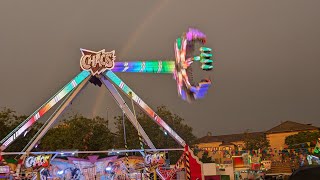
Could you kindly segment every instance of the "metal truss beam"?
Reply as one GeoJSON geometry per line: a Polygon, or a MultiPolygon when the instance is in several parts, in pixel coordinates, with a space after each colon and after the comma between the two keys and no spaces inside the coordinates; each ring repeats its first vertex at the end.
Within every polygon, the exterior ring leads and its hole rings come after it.
{"type": "Polygon", "coordinates": [[[149,148],[154,149],[155,149],[155,147],[152,142],[147,135],[144,130],[138,122],[137,124],[137,120],[136,118],[124,100],[114,85],[108,80],[103,76],[100,77],[102,78],[100,78],[103,83],[110,92],[119,106],[128,118],[129,120],[136,129],[140,131],[141,135],[149,147],[149,148]]]}
{"type": "Polygon", "coordinates": [[[180,145],[184,147],[186,146],[186,142],[159,116],[136,94],[114,73],[111,71],[105,71],[103,75],[109,79],[112,82],[123,92],[129,97],[132,98],[135,103],[140,106],[141,109],[152,119],[160,126],[166,130],[169,135],[177,141],[180,145]]]}

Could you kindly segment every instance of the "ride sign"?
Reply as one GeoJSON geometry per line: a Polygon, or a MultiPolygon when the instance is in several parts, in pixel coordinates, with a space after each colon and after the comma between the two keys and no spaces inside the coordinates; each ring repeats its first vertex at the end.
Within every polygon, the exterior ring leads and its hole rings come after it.
{"type": "Polygon", "coordinates": [[[98,52],[90,51],[92,50],[81,49],[82,55],[82,56],[80,59],[80,67],[84,70],[90,71],[92,75],[98,75],[108,69],[113,69],[114,65],[115,58],[116,58],[115,54],[115,50],[109,52],[105,52],[105,49],[102,50],[98,52]]]}
{"type": "Polygon", "coordinates": [[[148,165],[152,165],[150,166],[157,165],[163,165],[165,162],[165,153],[161,152],[158,153],[151,154],[147,154],[145,157],[145,163],[148,165]]]}
{"type": "Polygon", "coordinates": [[[48,167],[50,162],[51,156],[52,155],[40,155],[38,156],[28,156],[30,157],[26,158],[25,163],[25,167],[28,168],[35,168],[44,167],[48,167]]]}

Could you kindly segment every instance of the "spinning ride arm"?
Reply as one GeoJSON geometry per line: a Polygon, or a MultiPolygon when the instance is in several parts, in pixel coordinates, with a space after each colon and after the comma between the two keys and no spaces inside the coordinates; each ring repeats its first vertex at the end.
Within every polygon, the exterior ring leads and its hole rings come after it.
{"type": "Polygon", "coordinates": [[[4,150],[25,131],[29,128],[42,116],[63,98],[88,77],[90,76],[90,72],[86,71],[82,71],[56,94],[52,97],[37,110],[25,120],[9,134],[3,139],[0,142],[1,146],[0,148],[0,152],[4,150]]]}
{"type": "Polygon", "coordinates": [[[208,79],[204,79],[200,82],[196,84],[191,81],[191,64],[197,61],[201,63],[201,69],[206,71],[213,70],[213,63],[211,49],[207,47],[201,47],[199,56],[194,55],[194,51],[196,43],[203,45],[206,43],[206,35],[198,30],[190,28],[188,32],[177,39],[174,45],[175,55],[176,56],[175,61],[146,61],[124,62],[116,62],[112,70],[105,71],[103,75],[108,78],[124,92],[129,97],[132,92],[132,98],[136,104],[137,104],[157,123],[162,127],[180,144],[185,148],[186,142],[178,135],[144,102],[113,72],[129,72],[152,73],[173,73],[175,79],[177,83],[178,93],[183,99],[188,101],[203,98],[211,85],[211,81],[208,79]]]}
{"type": "Polygon", "coordinates": [[[111,70],[114,72],[129,72],[138,73],[136,72],[145,73],[157,73],[170,74],[174,72],[175,68],[175,62],[173,61],[159,61],[151,60],[149,61],[141,61],[121,62],[115,62],[115,65],[113,69],[111,70]]]}
{"type": "Polygon", "coordinates": [[[169,125],[156,114],[144,101],[140,99],[140,97],[131,90],[118,76],[111,71],[108,71],[103,74],[106,77],[122,90],[126,95],[130,97],[130,93],[132,94],[132,98],[135,103],[140,106],[143,111],[159,125],[166,130],[169,135],[177,141],[180,145],[184,147],[186,146],[186,142],[172,129],[171,129],[169,125]]]}
{"type": "Polygon", "coordinates": [[[207,71],[213,70],[213,62],[211,53],[212,49],[207,47],[202,47],[206,42],[206,35],[198,30],[194,29],[190,29],[187,33],[180,37],[176,39],[174,46],[175,56],[175,61],[170,60],[166,61],[157,61],[153,60],[149,61],[116,62],[112,70],[114,72],[122,72],[145,73],[155,73],[168,74],[172,73],[177,84],[178,94],[183,100],[191,101],[196,99],[200,99],[204,97],[208,90],[211,85],[211,80],[204,78],[198,83],[194,83],[193,81],[191,64],[195,62],[201,63],[201,69],[207,71]],[[199,51],[200,54],[196,54],[199,52],[195,52],[195,45],[201,44],[199,51]]]}

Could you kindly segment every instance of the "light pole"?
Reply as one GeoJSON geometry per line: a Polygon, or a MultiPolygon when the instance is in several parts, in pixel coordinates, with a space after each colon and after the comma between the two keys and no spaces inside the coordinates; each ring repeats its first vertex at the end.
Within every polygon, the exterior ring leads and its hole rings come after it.
{"type": "Polygon", "coordinates": [[[109,111],[108,107],[106,108],[107,112],[107,128],[109,128],[108,123],[109,123],[108,114],[108,109],[109,111]]]}

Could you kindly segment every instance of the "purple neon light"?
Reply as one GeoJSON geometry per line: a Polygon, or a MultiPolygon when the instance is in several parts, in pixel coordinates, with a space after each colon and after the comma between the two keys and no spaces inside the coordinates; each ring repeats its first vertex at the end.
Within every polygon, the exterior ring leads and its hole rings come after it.
{"type": "Polygon", "coordinates": [[[204,33],[197,29],[189,28],[189,30],[186,34],[186,37],[188,41],[191,41],[197,39],[206,39],[206,35],[204,33]]]}

